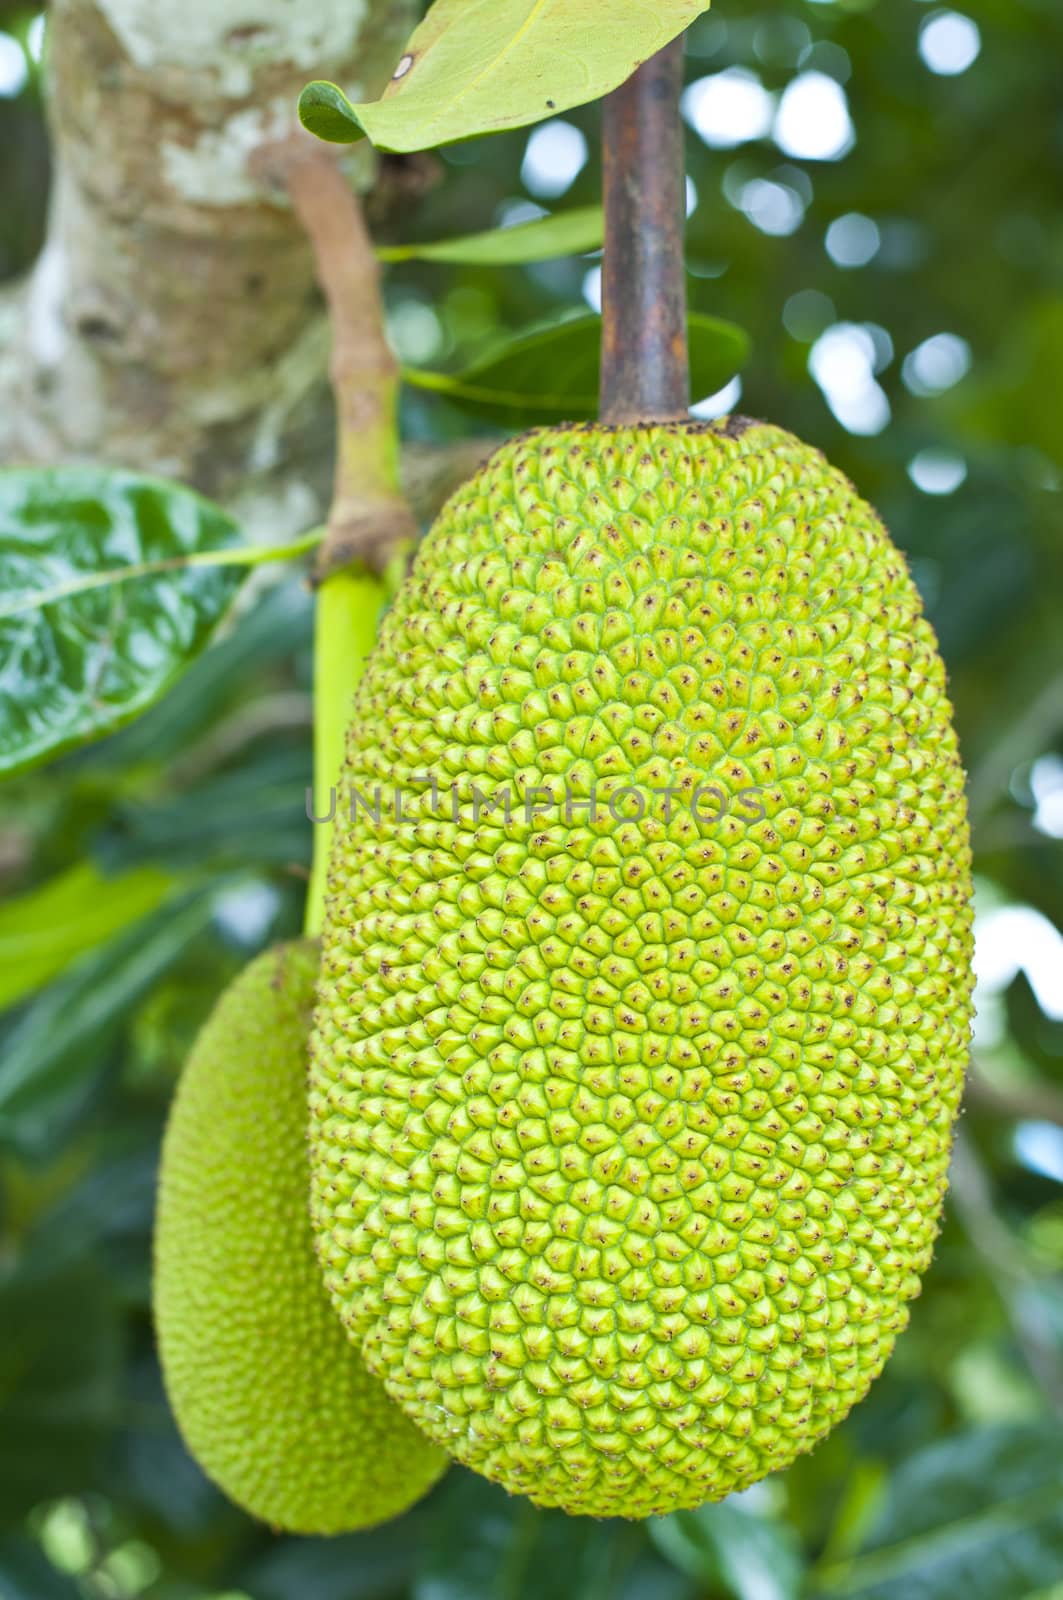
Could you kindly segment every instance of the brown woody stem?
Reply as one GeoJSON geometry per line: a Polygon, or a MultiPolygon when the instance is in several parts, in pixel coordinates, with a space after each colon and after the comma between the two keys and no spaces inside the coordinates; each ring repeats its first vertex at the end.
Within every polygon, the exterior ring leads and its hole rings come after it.
{"type": "Polygon", "coordinates": [[[379,270],[358,198],[331,154],[317,142],[300,136],[284,148],[279,169],[313,249],[318,279],[328,304],[332,334],[331,378],[337,415],[337,444],[333,500],[316,570],[319,580],[353,565],[381,573],[395,554],[416,537],[416,523],[400,488],[397,417],[399,373],[385,336],[379,270]]]}
{"type": "Polygon", "coordinates": [[[685,194],[682,126],[679,113],[683,55],[682,36],[646,62],[604,102],[602,147],[605,231],[600,411],[603,422],[614,424],[682,418],[688,414],[690,391],[684,260],[685,194]]]}
{"type": "Polygon", "coordinates": [[[416,522],[401,489],[399,471],[398,368],[386,339],[378,267],[359,201],[329,151],[301,133],[274,149],[275,175],[284,185],[312,246],[317,275],[328,305],[332,336],[331,379],[336,409],[337,435],[333,499],[325,535],[319,550],[315,632],[313,865],[308,889],[304,927],[309,937],[320,934],[326,915],[328,867],[338,812],[337,787],[340,783],[354,695],[374,644],[378,619],[387,593],[383,574],[416,539],[416,522]]]}

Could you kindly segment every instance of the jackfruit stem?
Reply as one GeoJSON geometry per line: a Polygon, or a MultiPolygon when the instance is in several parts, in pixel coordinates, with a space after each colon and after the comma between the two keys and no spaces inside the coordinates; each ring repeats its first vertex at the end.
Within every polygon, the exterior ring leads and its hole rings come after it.
{"type": "Polygon", "coordinates": [[[381,574],[399,551],[414,544],[418,527],[403,493],[399,478],[398,365],[385,336],[379,269],[359,199],[329,150],[300,132],[282,146],[281,168],[293,209],[303,225],[313,250],[316,273],[328,306],[332,344],[330,375],[336,410],[337,437],[333,495],[326,532],[317,563],[317,581],[354,566],[381,574]]]}
{"type": "Polygon", "coordinates": [[[398,368],[385,336],[379,269],[359,199],[330,152],[300,131],[260,153],[258,170],[284,186],[312,247],[317,276],[328,306],[332,340],[330,374],[336,410],[337,436],[332,504],[315,571],[318,585],[314,651],[314,756],[312,868],[303,923],[308,936],[320,933],[325,914],[328,863],[335,829],[344,825],[338,791],[353,697],[372,645],[389,582],[416,540],[417,522],[402,490],[399,473],[398,368]]]}
{"type": "Polygon", "coordinates": [[[679,110],[683,68],[682,35],[646,62],[603,102],[602,156],[605,221],[600,412],[603,423],[616,424],[683,419],[688,415],[690,399],[684,250],[685,192],[682,125],[679,110]]]}
{"type": "Polygon", "coordinates": [[[345,827],[345,801],[340,789],[353,696],[375,641],[379,617],[389,595],[385,581],[367,570],[350,569],[332,574],[318,589],[315,616],[314,663],[313,849],[311,874],[304,914],[304,934],[314,938],[322,933],[327,900],[327,871],[335,829],[345,827]]]}

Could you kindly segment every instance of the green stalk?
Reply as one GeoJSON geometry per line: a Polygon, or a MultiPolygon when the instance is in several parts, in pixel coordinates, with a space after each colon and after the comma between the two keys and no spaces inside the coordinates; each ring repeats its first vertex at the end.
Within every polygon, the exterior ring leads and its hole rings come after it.
{"type": "Polygon", "coordinates": [[[340,781],[354,694],[374,642],[379,616],[418,528],[399,485],[398,368],[385,337],[379,271],[357,196],[329,154],[299,138],[278,152],[290,199],[312,245],[317,275],[329,307],[332,337],[331,378],[336,410],[337,440],[332,506],[318,557],[314,655],[314,816],[332,820],[314,823],[312,870],[305,913],[306,934],[319,935],[325,916],[328,863],[335,831],[345,823],[340,781]]]}
{"type": "Polygon", "coordinates": [[[324,582],[318,592],[315,619],[314,656],[314,825],[312,869],[305,912],[305,933],[312,938],[320,934],[324,918],[328,861],[335,832],[345,821],[345,803],[339,787],[354,693],[375,640],[378,618],[388,595],[384,581],[373,572],[350,569],[335,573],[324,582]]]}

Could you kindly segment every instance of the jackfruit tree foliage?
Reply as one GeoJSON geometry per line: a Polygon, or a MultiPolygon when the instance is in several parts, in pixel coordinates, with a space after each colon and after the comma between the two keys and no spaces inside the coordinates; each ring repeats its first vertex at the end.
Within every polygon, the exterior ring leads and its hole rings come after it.
{"type": "MultiPolygon", "coordinates": [[[[542,1511],[457,1467],[423,1505],[379,1529],[333,1540],[279,1538],[232,1508],[185,1452],[160,1383],[150,1316],[150,1239],[160,1138],[178,1074],[219,995],[261,947],[298,936],[305,894],[311,605],[301,574],[252,596],[230,631],[150,713],[107,742],[0,787],[0,935],[5,973],[56,973],[0,1019],[0,1589],[42,1600],[139,1592],[153,1600],[335,1600],[360,1588],[400,1600],[746,1600],[752,1593],[854,1600],[1005,1600],[1052,1593],[1060,1568],[1058,1423],[1063,1227],[1056,1127],[1063,1076],[1063,1024],[1051,1013],[1053,929],[1063,927],[1063,852],[1051,831],[1060,738],[1063,414],[1055,395],[1063,356],[1059,168],[1063,10],[1055,0],[833,0],[718,0],[688,41],[687,79],[742,95],[743,116],[708,142],[687,128],[689,293],[692,309],[737,321],[753,336],[740,406],[821,447],[878,509],[910,566],[945,660],[966,767],[981,912],[989,932],[975,1053],[944,1224],[907,1331],[863,1402],[813,1450],[742,1499],[632,1525],[542,1511]],[[837,159],[810,159],[777,142],[768,104],[810,73],[816,94],[847,105],[852,135],[837,159]],[[964,72],[932,73],[920,53],[920,34],[943,8],[977,25],[981,49],[964,72]],[[845,358],[833,371],[867,400],[871,380],[890,406],[869,423],[835,415],[817,379],[832,348],[845,358]],[[912,353],[945,332],[965,342],[971,370],[946,387],[963,363],[928,369],[912,353]],[[924,451],[946,456],[953,493],[926,493],[908,474],[924,451]],[[158,912],[143,904],[144,872],[173,877],[173,895],[158,912]],[[115,914],[123,873],[139,886],[123,930],[115,914]],[[837,249],[855,217],[856,258],[837,249]]],[[[462,369],[514,330],[588,306],[597,262],[578,256],[521,269],[407,263],[386,268],[391,328],[405,362],[462,369]]],[[[530,203],[558,212],[600,200],[596,110],[564,113],[587,142],[587,161],[566,189],[548,191],[525,156],[536,129],[438,153],[438,186],[373,219],[381,243],[445,239],[527,214],[530,203]]],[[[26,89],[0,95],[0,384],[8,388],[20,283],[41,237],[49,168],[39,66],[26,54],[26,89]]],[[[406,435],[436,445],[483,427],[435,396],[405,392],[406,435]]],[[[0,6],[0,31],[23,38],[41,5],[0,6]]],[[[94,152],[117,93],[84,138],[95,185],[109,174],[94,152]]],[[[75,25],[97,6],[47,8],[75,25]]],[[[114,592],[119,617],[137,598],[131,584],[114,592]]],[[[579,138],[562,132],[552,148],[577,157],[579,138]]],[[[535,420],[516,408],[508,432],[535,420]]],[[[143,156],[162,163],[170,139],[143,156]]]]}

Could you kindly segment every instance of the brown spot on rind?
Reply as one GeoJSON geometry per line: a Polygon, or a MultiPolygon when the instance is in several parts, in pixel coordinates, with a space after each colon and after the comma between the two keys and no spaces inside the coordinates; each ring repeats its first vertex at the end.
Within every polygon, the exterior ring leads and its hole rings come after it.
{"type": "Polygon", "coordinates": [[[751,427],[758,425],[756,419],[749,418],[738,414],[733,414],[723,419],[721,423],[715,426],[715,431],[724,437],[735,439],[740,437],[751,427]]]}

